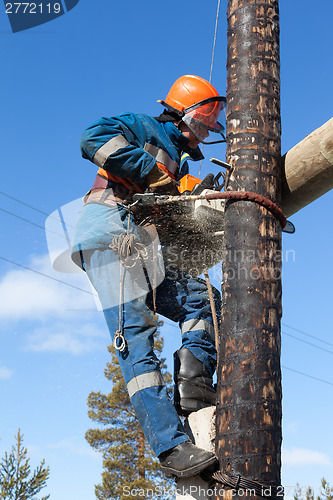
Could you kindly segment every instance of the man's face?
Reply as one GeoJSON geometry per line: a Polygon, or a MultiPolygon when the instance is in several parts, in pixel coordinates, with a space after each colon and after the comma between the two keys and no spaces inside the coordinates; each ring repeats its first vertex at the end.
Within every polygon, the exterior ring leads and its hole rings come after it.
{"type": "MultiPolygon", "coordinates": [[[[184,122],[180,122],[179,127],[178,127],[182,134],[183,135],[188,139],[188,147],[192,149],[195,149],[200,143],[199,139],[197,138],[184,122]]],[[[207,133],[206,138],[209,134],[209,131],[207,129],[207,133]]]]}

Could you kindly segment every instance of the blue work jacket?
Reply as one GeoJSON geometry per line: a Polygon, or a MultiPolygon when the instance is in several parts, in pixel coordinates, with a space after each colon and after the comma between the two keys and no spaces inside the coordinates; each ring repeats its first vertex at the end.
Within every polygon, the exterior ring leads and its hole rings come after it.
{"type": "MultiPolygon", "coordinates": [[[[143,114],[125,113],[111,118],[101,118],[84,131],[81,138],[81,146],[82,156],[105,170],[118,177],[128,178],[135,183],[144,185],[144,179],[156,163],[158,161],[168,167],[163,160],[167,161],[169,156],[169,163],[174,167],[173,162],[180,167],[182,153],[186,152],[192,160],[196,161],[203,158],[199,148],[191,149],[187,147],[188,141],[172,122],[161,123],[152,117],[143,114]]],[[[185,163],[176,173],[176,177],[188,173],[188,167],[185,163]]]]}
{"type": "MultiPolygon", "coordinates": [[[[187,159],[197,161],[203,158],[202,154],[199,148],[194,149],[188,148],[188,140],[172,122],[161,123],[152,117],[143,114],[125,113],[114,117],[99,119],[84,131],[81,138],[81,150],[83,158],[88,159],[114,176],[129,179],[136,184],[145,187],[145,178],[157,161],[163,164],[174,174],[177,180],[188,173],[187,159]]],[[[99,204],[89,203],[82,210],[78,220],[72,245],[72,255],[79,251],[97,248],[107,248],[111,241],[108,230],[113,216],[114,208],[99,204]]]]}

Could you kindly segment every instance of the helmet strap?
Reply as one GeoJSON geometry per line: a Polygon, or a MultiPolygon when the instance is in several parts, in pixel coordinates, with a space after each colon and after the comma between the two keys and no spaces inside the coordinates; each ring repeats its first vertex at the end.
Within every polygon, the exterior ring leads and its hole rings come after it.
{"type": "Polygon", "coordinates": [[[182,117],[183,117],[185,113],[184,112],[177,109],[171,106],[164,101],[161,100],[157,102],[159,102],[170,112],[177,116],[178,117],[178,121],[180,121],[182,117]]]}
{"type": "Polygon", "coordinates": [[[179,123],[180,119],[180,117],[175,113],[166,109],[157,117],[153,117],[159,122],[162,123],[171,122],[175,123],[179,123]]]}

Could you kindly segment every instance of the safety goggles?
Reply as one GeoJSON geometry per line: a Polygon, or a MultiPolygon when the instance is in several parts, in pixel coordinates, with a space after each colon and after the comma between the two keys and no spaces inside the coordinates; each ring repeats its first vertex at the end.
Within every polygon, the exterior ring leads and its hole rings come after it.
{"type": "Polygon", "coordinates": [[[226,107],[226,97],[218,96],[203,100],[187,108],[182,111],[182,120],[201,143],[206,144],[214,144],[224,142],[226,141],[224,134],[225,128],[218,120],[222,111],[225,111],[226,107]],[[222,139],[216,140],[207,140],[210,136],[211,131],[213,133],[219,133],[222,137],[222,139]]]}

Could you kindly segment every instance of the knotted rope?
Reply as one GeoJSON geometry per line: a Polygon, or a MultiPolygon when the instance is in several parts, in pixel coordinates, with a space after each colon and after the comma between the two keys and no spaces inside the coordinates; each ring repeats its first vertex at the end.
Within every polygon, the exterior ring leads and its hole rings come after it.
{"type": "Polygon", "coordinates": [[[128,217],[128,222],[127,233],[121,234],[113,239],[109,247],[111,249],[119,256],[120,268],[119,299],[119,322],[118,329],[115,333],[113,345],[116,350],[123,352],[126,347],[126,342],[123,334],[122,315],[123,293],[124,278],[126,269],[133,268],[139,260],[146,260],[148,257],[148,253],[145,245],[141,243],[136,235],[132,233],[129,233],[129,227],[130,217],[128,217]]]}

